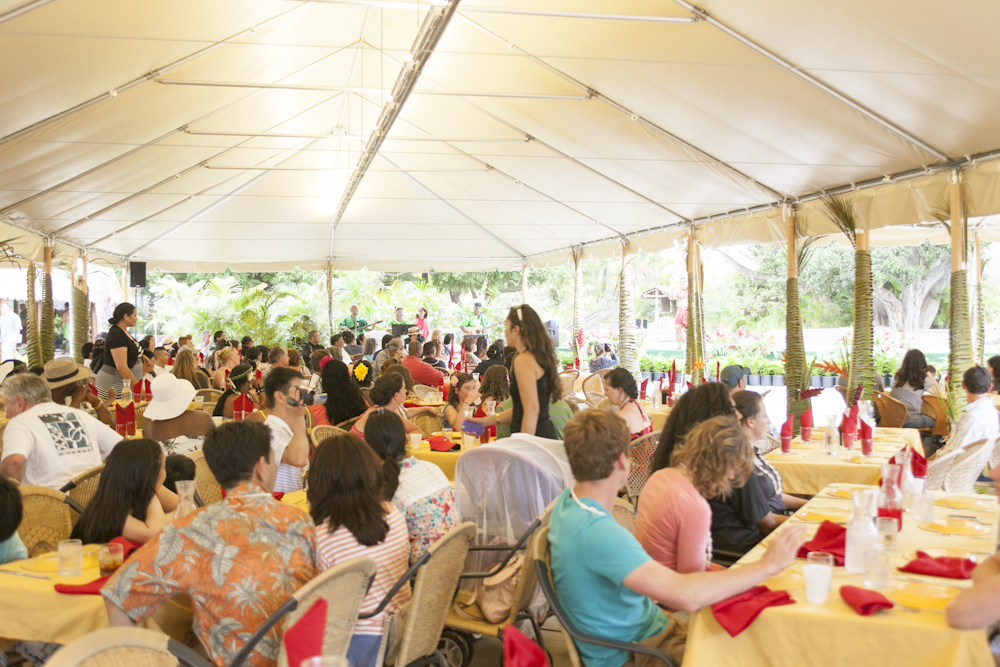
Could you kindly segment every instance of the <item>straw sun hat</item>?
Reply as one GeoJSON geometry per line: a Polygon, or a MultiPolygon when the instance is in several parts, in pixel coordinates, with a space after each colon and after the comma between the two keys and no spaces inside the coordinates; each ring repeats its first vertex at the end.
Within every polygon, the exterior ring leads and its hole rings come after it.
{"type": "Polygon", "coordinates": [[[54,389],[65,386],[90,377],[92,373],[90,369],[83,365],[79,365],[70,357],[62,357],[52,360],[44,365],[44,377],[50,389],[54,389]]]}
{"type": "Polygon", "coordinates": [[[150,388],[153,396],[144,413],[145,417],[152,420],[167,420],[180,416],[187,408],[195,396],[197,391],[188,380],[179,379],[171,373],[163,373],[151,381],[150,388]]]}

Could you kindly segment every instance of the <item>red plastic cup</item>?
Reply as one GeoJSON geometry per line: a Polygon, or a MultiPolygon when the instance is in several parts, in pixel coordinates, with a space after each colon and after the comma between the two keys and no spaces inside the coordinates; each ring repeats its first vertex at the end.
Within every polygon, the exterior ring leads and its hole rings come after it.
{"type": "Polygon", "coordinates": [[[849,450],[853,448],[854,440],[855,438],[854,434],[846,433],[842,433],[842,443],[844,448],[849,450]]]}
{"type": "Polygon", "coordinates": [[[867,457],[872,455],[873,449],[873,438],[862,438],[861,441],[861,445],[862,455],[867,457]]]}
{"type": "Polygon", "coordinates": [[[126,424],[124,423],[116,423],[116,432],[120,435],[124,437],[126,434],[126,424]]]}
{"type": "Polygon", "coordinates": [[[811,438],[812,427],[811,426],[807,427],[800,427],[800,440],[804,443],[808,442],[811,438]]]}
{"type": "Polygon", "coordinates": [[[135,421],[127,421],[126,424],[126,431],[128,436],[135,436],[136,432],[136,425],[135,421]]]}
{"type": "Polygon", "coordinates": [[[791,452],[791,448],[792,436],[781,436],[781,450],[783,454],[788,454],[791,452]]]}

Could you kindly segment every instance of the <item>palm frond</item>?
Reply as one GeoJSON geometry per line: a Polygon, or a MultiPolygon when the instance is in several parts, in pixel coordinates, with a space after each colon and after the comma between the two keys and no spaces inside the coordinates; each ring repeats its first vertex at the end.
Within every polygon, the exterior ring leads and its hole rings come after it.
{"type": "Polygon", "coordinates": [[[798,270],[800,273],[808,263],[813,253],[812,245],[820,239],[816,236],[803,239],[797,250],[797,262],[798,270]]]}
{"type": "Polygon", "coordinates": [[[930,214],[950,232],[951,208],[950,198],[947,190],[938,200],[935,206],[930,209],[930,214]]]}
{"type": "Polygon", "coordinates": [[[820,201],[821,209],[824,213],[848,238],[853,246],[856,248],[857,221],[852,201],[842,194],[823,196],[820,201]]]}

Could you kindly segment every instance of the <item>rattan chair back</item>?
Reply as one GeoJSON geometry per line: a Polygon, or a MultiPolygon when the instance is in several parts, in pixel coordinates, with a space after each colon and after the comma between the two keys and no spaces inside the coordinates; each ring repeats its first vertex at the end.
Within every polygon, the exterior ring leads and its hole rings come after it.
{"type": "Polygon", "coordinates": [[[636,509],[630,502],[620,497],[616,497],[613,509],[613,517],[621,526],[627,529],[633,536],[635,532],[636,514],[636,509]]]}
{"type": "Polygon", "coordinates": [[[907,408],[903,403],[883,392],[875,392],[874,397],[874,401],[878,409],[880,418],[879,426],[883,428],[902,428],[904,424],[908,414],[907,408]]]}
{"type": "Polygon", "coordinates": [[[420,428],[425,438],[430,438],[432,434],[443,430],[443,420],[441,416],[434,414],[422,413],[411,420],[414,425],[420,428]]]}
{"type": "Polygon", "coordinates": [[[947,472],[943,486],[944,491],[953,493],[970,494],[974,493],[974,483],[984,471],[993,450],[994,439],[985,439],[973,443],[962,449],[947,472]]]}
{"type": "MultiPolygon", "coordinates": [[[[543,526],[533,538],[531,561],[544,563],[549,577],[549,586],[554,592],[554,585],[551,574],[550,546],[548,538],[549,526],[543,526]]],[[[583,662],[575,643],[567,631],[560,624],[560,629],[567,649],[567,653],[572,667],[584,667],[583,662]]]]}
{"type": "Polygon", "coordinates": [[[180,665],[187,667],[209,667],[211,663],[187,647],[161,632],[140,628],[113,627],[100,629],[89,633],[63,646],[45,663],[47,667],[176,667],[180,665]]]}
{"type": "Polygon", "coordinates": [[[562,396],[570,396],[575,394],[575,384],[580,375],[579,371],[575,369],[560,372],[559,375],[561,382],[562,396]]]}
{"type": "Polygon", "coordinates": [[[948,472],[955,461],[962,452],[960,450],[956,450],[943,455],[938,455],[932,460],[928,461],[925,483],[925,491],[941,491],[948,472]]]}
{"type": "Polygon", "coordinates": [[[23,517],[17,531],[31,558],[47,553],[57,551],[59,542],[70,538],[72,527],[71,508],[66,502],[66,494],[46,487],[29,485],[20,487],[23,505],[23,517]]]}
{"type": "Polygon", "coordinates": [[[141,403],[136,403],[135,407],[136,425],[136,429],[140,430],[145,428],[149,424],[151,420],[145,417],[144,413],[149,404],[149,401],[141,403]]]}
{"type": "Polygon", "coordinates": [[[222,500],[222,490],[209,467],[202,450],[198,450],[188,454],[187,457],[195,462],[196,469],[195,476],[195,486],[197,494],[205,505],[212,504],[222,500]]]}
{"type": "Polygon", "coordinates": [[[449,531],[429,548],[430,558],[418,571],[408,618],[396,664],[402,666],[435,654],[447,616],[451,608],[470,545],[476,534],[476,525],[471,522],[465,522],[449,531]]]}
{"type": "Polygon", "coordinates": [[[329,438],[339,435],[345,435],[349,432],[334,426],[326,425],[319,425],[312,428],[310,435],[313,448],[318,447],[320,443],[329,438]]]}
{"type": "Polygon", "coordinates": [[[935,418],[935,424],[930,433],[936,436],[947,436],[950,432],[950,425],[940,400],[939,397],[932,394],[925,394],[923,397],[923,402],[927,407],[926,413],[935,418]]]}
{"type": "MultiPolygon", "coordinates": [[[[346,657],[363,601],[376,574],[377,565],[372,558],[363,556],[350,559],[319,574],[294,594],[298,606],[284,615],[283,626],[285,632],[292,626],[321,598],[328,603],[322,655],[346,657]]],[[[289,665],[285,645],[282,641],[276,667],[299,667],[289,665]]]]}
{"type": "MultiPolygon", "coordinates": [[[[66,493],[81,506],[85,508],[93,497],[99,485],[101,474],[105,464],[101,464],[79,475],[65,485],[60,491],[66,493]]],[[[71,512],[72,522],[74,527],[79,518],[76,512],[71,512]]]]}
{"type": "Polygon", "coordinates": [[[629,449],[630,469],[626,484],[626,489],[631,500],[634,504],[651,473],[651,466],[660,442],[661,431],[654,431],[630,441],[629,449]]]}
{"type": "Polygon", "coordinates": [[[335,425],[337,429],[338,428],[344,431],[350,431],[351,427],[357,422],[361,415],[359,416],[346,420],[335,425]]]}
{"type": "Polygon", "coordinates": [[[603,369],[587,376],[582,383],[582,390],[588,397],[591,393],[604,395],[603,382],[603,377],[613,369],[603,369]]]}

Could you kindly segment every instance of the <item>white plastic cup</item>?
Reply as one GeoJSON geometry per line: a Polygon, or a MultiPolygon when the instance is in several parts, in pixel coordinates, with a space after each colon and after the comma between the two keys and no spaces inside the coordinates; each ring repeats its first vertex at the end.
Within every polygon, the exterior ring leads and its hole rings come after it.
{"type": "Polygon", "coordinates": [[[864,584],[866,588],[873,589],[878,589],[885,588],[889,583],[889,552],[879,549],[872,550],[866,550],[863,555],[864,563],[864,584]]]}
{"type": "Polygon", "coordinates": [[[917,522],[929,522],[934,520],[934,497],[929,493],[926,493],[914,499],[914,517],[917,522]]]}
{"type": "Polygon", "coordinates": [[[82,541],[78,539],[61,540],[58,545],[58,572],[60,577],[73,577],[80,576],[82,569],[82,560],[83,556],[82,547],[82,541]]]}
{"type": "Polygon", "coordinates": [[[834,563],[832,554],[820,552],[812,552],[807,555],[807,561],[802,568],[805,584],[807,601],[812,604],[824,604],[827,600],[831,584],[834,563]]]}
{"type": "Polygon", "coordinates": [[[475,435],[475,434],[463,432],[461,438],[462,445],[462,449],[468,449],[476,446],[480,444],[479,436],[475,435]]]}
{"type": "Polygon", "coordinates": [[[409,433],[409,437],[411,448],[414,451],[419,449],[421,445],[422,439],[422,433],[409,433]]]}

